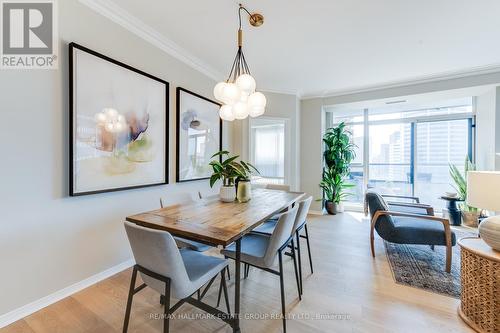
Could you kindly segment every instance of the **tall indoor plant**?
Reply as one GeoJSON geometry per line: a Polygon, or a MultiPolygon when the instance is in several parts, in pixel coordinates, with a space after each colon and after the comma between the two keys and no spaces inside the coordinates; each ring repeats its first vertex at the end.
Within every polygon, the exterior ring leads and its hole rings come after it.
{"type": "Polygon", "coordinates": [[[475,165],[470,160],[469,156],[466,156],[465,161],[463,174],[455,165],[451,164],[449,165],[450,171],[450,175],[454,183],[453,187],[454,187],[460,200],[464,201],[460,204],[460,208],[462,215],[462,219],[464,224],[470,226],[477,226],[478,224],[479,211],[477,208],[469,206],[466,201],[467,199],[467,175],[468,171],[475,171],[476,169],[475,165]]]}
{"type": "Polygon", "coordinates": [[[212,187],[218,180],[222,180],[220,195],[221,201],[227,202],[231,202],[235,200],[238,191],[238,200],[241,202],[245,202],[251,199],[251,194],[250,177],[252,173],[259,173],[259,171],[250,163],[242,161],[236,161],[239,157],[238,155],[230,156],[230,152],[226,151],[220,151],[212,156],[212,159],[217,157],[217,160],[213,160],[208,164],[213,168],[213,173],[210,178],[210,186],[212,187]],[[218,161],[220,157],[222,161],[218,161]],[[225,155],[227,158],[223,159],[225,155]]]}
{"type": "Polygon", "coordinates": [[[329,214],[336,214],[342,212],[341,203],[342,201],[352,194],[346,191],[346,189],[351,188],[355,186],[354,184],[345,183],[344,179],[340,175],[333,172],[332,168],[328,169],[325,169],[323,176],[323,180],[321,181],[320,186],[323,190],[323,200],[325,201],[325,205],[326,209],[329,214]]]}
{"type": "Polygon", "coordinates": [[[355,150],[356,146],[352,141],[352,133],[346,127],[344,121],[337,126],[327,130],[323,137],[323,142],[325,147],[324,154],[325,168],[323,174],[323,179],[320,185],[324,192],[324,196],[325,206],[329,214],[333,214],[343,211],[342,201],[350,194],[344,190],[355,186],[346,182],[346,178],[349,174],[350,170],[350,164],[356,155],[355,150]]]}

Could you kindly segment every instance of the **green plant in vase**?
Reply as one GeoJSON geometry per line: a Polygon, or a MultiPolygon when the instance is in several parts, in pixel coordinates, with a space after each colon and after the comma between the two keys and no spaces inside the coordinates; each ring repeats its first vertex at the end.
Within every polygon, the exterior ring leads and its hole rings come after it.
{"type": "Polygon", "coordinates": [[[325,205],[327,210],[329,214],[335,214],[339,212],[339,207],[342,201],[348,197],[352,195],[352,193],[348,192],[347,189],[355,187],[355,184],[350,184],[345,182],[341,175],[334,173],[334,171],[331,167],[330,169],[325,169],[323,176],[323,180],[321,181],[320,186],[323,190],[324,195],[323,199],[318,200],[325,200],[325,205]]]}
{"type": "Polygon", "coordinates": [[[328,213],[333,214],[342,211],[342,203],[350,194],[345,190],[356,185],[346,183],[346,178],[350,172],[350,165],[352,161],[356,156],[355,150],[357,147],[352,141],[352,133],[346,128],[345,123],[341,122],[337,127],[329,128],[323,136],[323,141],[325,148],[323,155],[326,167],[325,168],[322,181],[320,185],[324,192],[324,200],[328,213]]]}
{"type": "Polygon", "coordinates": [[[241,203],[249,200],[251,196],[250,178],[251,174],[258,171],[253,165],[247,162],[239,161],[241,162],[235,161],[240,157],[237,155],[231,156],[230,152],[226,151],[219,151],[211,157],[212,159],[217,157],[221,160],[213,160],[208,164],[212,167],[213,172],[210,178],[210,185],[212,188],[219,179],[223,182],[220,191],[220,197],[223,202],[231,202],[235,200],[236,196],[236,186],[238,186],[238,191],[242,194],[237,197],[241,203]]]}
{"type": "Polygon", "coordinates": [[[471,161],[467,155],[465,159],[464,170],[463,174],[455,165],[451,164],[450,163],[449,168],[450,175],[454,183],[453,186],[457,193],[458,198],[463,201],[459,206],[462,213],[462,218],[465,225],[472,226],[477,226],[478,223],[479,211],[477,208],[469,206],[466,202],[467,198],[467,175],[468,171],[475,171],[476,167],[471,161]]]}

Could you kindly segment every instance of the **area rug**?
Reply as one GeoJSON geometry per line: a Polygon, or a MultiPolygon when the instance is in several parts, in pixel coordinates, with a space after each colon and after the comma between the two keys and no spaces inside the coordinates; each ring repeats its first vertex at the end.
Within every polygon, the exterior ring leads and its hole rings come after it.
{"type": "MultiPolygon", "coordinates": [[[[429,246],[423,245],[414,245],[398,244],[385,242],[386,253],[390,263],[394,278],[397,283],[414,287],[456,298],[460,298],[460,249],[457,243],[453,248],[451,272],[446,274],[445,269],[445,246],[435,246],[434,252],[429,246]]],[[[456,233],[457,240],[464,237],[473,237],[478,235],[471,232],[467,232],[459,230],[452,230],[456,233]]]]}

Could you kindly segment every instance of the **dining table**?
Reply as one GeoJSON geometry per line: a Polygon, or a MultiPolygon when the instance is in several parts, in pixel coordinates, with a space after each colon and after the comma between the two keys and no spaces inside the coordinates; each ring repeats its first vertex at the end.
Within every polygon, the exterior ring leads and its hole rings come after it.
{"type": "Polygon", "coordinates": [[[234,309],[233,314],[226,314],[203,303],[199,304],[206,311],[220,318],[232,326],[233,332],[241,332],[240,325],[240,303],[241,253],[241,238],[258,226],[276,214],[294,205],[304,196],[304,192],[293,192],[260,188],[252,189],[252,198],[247,202],[241,203],[237,201],[231,202],[223,202],[217,199],[196,201],[191,203],[176,204],[159,209],[130,216],[126,220],[144,227],[167,231],[173,235],[214,246],[226,247],[235,242],[235,280],[234,309]]]}

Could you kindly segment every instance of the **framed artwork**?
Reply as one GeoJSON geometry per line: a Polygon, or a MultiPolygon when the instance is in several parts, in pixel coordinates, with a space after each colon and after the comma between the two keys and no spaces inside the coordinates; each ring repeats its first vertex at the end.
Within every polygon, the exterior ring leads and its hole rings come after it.
{"type": "Polygon", "coordinates": [[[216,102],[180,87],[176,88],[176,108],[177,128],[176,177],[177,182],[184,182],[205,179],[209,179],[212,172],[209,164],[211,156],[222,149],[222,121],[219,116],[219,109],[221,105],[216,102]]]}
{"type": "Polygon", "coordinates": [[[168,113],[169,83],[165,81],[72,42],[69,46],[70,126],[70,195],[75,196],[122,190],[164,184],[168,184],[168,140],[169,134],[168,113]]]}

